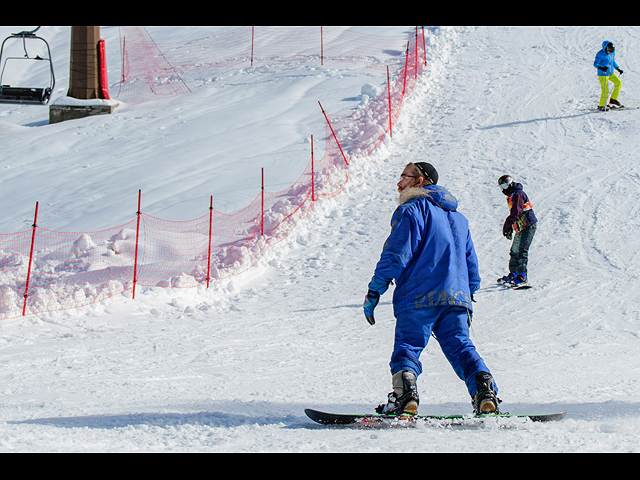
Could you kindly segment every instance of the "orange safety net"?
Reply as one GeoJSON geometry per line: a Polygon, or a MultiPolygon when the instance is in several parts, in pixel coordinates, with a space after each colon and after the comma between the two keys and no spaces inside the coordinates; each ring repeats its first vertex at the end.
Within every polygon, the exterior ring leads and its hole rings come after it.
{"type": "Polygon", "coordinates": [[[46,230],[37,225],[37,204],[34,225],[31,230],[10,234],[0,234],[0,319],[85,306],[131,290],[135,298],[136,286],[178,288],[194,287],[244,272],[256,264],[270,246],[286,238],[300,220],[306,217],[317,200],[337,196],[348,182],[348,166],[351,158],[370,154],[392,129],[400,113],[404,99],[413,89],[425,66],[424,38],[417,30],[414,39],[405,40],[406,54],[388,87],[364,108],[347,115],[325,115],[324,156],[319,159],[312,157],[297,182],[282,192],[268,192],[263,189],[245,209],[230,215],[216,212],[211,206],[208,213],[196,219],[185,221],[167,221],[139,212],[137,218],[123,225],[98,232],[69,233],[46,230]]]}
{"type": "Polygon", "coordinates": [[[328,60],[342,62],[362,62],[369,67],[385,69],[388,65],[396,71],[404,61],[407,42],[407,36],[383,36],[358,33],[338,27],[257,27],[237,27],[226,32],[202,38],[170,43],[155,43],[146,27],[120,27],[122,56],[122,79],[118,96],[137,95],[144,93],[165,94],[181,94],[191,91],[178,73],[218,67],[226,67],[248,62],[253,65],[257,62],[267,62],[301,60],[316,60],[321,64],[328,60]]]}

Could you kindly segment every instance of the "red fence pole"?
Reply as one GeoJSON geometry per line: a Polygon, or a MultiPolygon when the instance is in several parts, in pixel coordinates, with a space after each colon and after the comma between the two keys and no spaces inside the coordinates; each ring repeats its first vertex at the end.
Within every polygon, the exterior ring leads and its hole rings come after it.
{"type": "Polygon", "coordinates": [[[416,25],[415,42],[415,54],[414,52],[415,58],[415,68],[414,77],[417,81],[418,61],[418,28],[416,25]]]}
{"type": "Polygon", "coordinates": [[[407,45],[405,62],[404,77],[403,91],[402,96],[404,97],[406,90],[407,70],[408,66],[409,48],[409,43],[408,41],[407,45]]]}
{"type": "Polygon", "coordinates": [[[210,277],[211,255],[212,232],[212,224],[213,202],[213,196],[211,196],[210,203],[210,214],[209,237],[208,254],[207,259],[207,288],[209,288],[210,282],[210,277]]]}
{"type": "Polygon", "coordinates": [[[264,234],[264,168],[262,168],[262,177],[261,198],[261,235],[263,238],[264,234]]]}
{"type": "Polygon", "coordinates": [[[422,26],[422,38],[423,42],[424,60],[424,65],[427,66],[426,51],[426,43],[424,30],[424,26],[422,26]]]}
{"type": "Polygon", "coordinates": [[[30,277],[33,255],[34,247],[36,231],[37,226],[38,206],[38,202],[36,202],[35,212],[34,219],[32,237],[31,244],[29,261],[28,270],[25,289],[24,296],[23,310],[22,315],[25,316],[26,314],[26,307],[30,281],[30,277]]]}
{"type": "Polygon", "coordinates": [[[391,100],[390,85],[389,68],[387,65],[387,73],[388,93],[389,114],[389,123],[390,137],[392,137],[392,111],[391,100]]]}
{"type": "Polygon", "coordinates": [[[349,163],[344,153],[331,124],[320,102],[318,102],[322,111],[334,137],[342,155],[345,162],[348,167],[349,163]]]}
{"type": "Polygon", "coordinates": [[[124,83],[126,80],[125,67],[126,47],[126,37],[123,37],[122,46],[122,78],[121,83],[124,83]]]}
{"type": "Polygon", "coordinates": [[[141,190],[139,190],[138,206],[137,217],[136,242],[135,251],[134,276],[133,281],[133,293],[132,298],[135,299],[135,292],[137,280],[138,251],[139,241],[140,218],[141,214],[141,190]]]}
{"type": "Polygon", "coordinates": [[[253,66],[254,48],[254,32],[255,26],[252,26],[252,30],[251,45],[251,66],[253,66]]]}
{"type": "Polygon", "coordinates": [[[321,31],[321,64],[323,67],[324,63],[323,64],[324,57],[323,40],[323,28],[322,26],[320,27],[321,31]]]}
{"type": "Polygon", "coordinates": [[[314,152],[313,139],[313,135],[311,135],[311,183],[312,201],[315,202],[315,190],[314,171],[314,152]]]}

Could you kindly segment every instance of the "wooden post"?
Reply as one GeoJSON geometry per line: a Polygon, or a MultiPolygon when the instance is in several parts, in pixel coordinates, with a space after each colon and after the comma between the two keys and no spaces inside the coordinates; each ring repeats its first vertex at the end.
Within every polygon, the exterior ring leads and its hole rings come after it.
{"type": "MultiPolygon", "coordinates": [[[[80,100],[90,100],[86,102],[69,102],[59,101],[49,107],[49,120],[50,124],[97,115],[103,115],[112,114],[118,103],[110,99],[108,89],[108,80],[106,67],[105,44],[100,39],[100,26],[71,26],[70,76],[67,96],[80,100]],[[94,100],[105,100],[105,102],[98,102],[94,100]]],[[[127,52],[123,50],[123,82],[125,73],[124,68],[124,58],[127,52]]]]}
{"type": "Polygon", "coordinates": [[[70,97],[85,100],[102,98],[99,83],[98,45],[100,38],[100,26],[71,26],[70,77],[68,95],[70,97]]]}

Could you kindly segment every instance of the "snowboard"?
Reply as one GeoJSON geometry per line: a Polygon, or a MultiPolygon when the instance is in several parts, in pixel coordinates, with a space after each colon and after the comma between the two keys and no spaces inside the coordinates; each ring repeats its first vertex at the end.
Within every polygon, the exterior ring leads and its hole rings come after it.
{"type": "Polygon", "coordinates": [[[429,415],[401,416],[374,414],[336,414],[318,411],[311,409],[306,409],[305,412],[308,417],[315,422],[322,425],[345,426],[349,425],[364,426],[414,426],[421,422],[428,423],[429,421],[444,422],[445,424],[465,426],[473,426],[478,424],[487,419],[515,419],[529,420],[535,422],[545,422],[560,421],[566,416],[566,412],[549,414],[523,415],[497,414],[480,415],[476,416],[470,415],[429,415]]]}
{"type": "Polygon", "coordinates": [[[498,281],[498,285],[503,287],[507,289],[516,290],[527,290],[533,288],[533,286],[528,283],[521,284],[517,285],[507,282],[502,282],[498,281]]]}

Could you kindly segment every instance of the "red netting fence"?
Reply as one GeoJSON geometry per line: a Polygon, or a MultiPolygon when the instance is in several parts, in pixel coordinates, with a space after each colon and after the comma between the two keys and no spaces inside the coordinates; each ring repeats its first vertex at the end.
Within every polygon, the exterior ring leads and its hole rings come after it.
{"type": "Polygon", "coordinates": [[[118,96],[137,95],[144,93],[165,94],[181,94],[191,91],[178,73],[218,67],[226,67],[244,63],[269,62],[299,60],[315,60],[322,65],[325,61],[360,62],[372,68],[392,67],[395,72],[400,68],[406,57],[405,52],[408,40],[406,36],[382,36],[358,33],[338,27],[273,27],[257,26],[253,27],[237,27],[226,32],[202,38],[170,43],[155,43],[145,27],[120,27],[120,39],[122,55],[122,78],[118,96]]]}
{"type": "MultiPolygon", "coordinates": [[[[317,200],[338,195],[348,180],[348,165],[352,157],[366,155],[373,151],[391,130],[400,113],[405,96],[413,89],[425,65],[424,36],[417,34],[405,40],[405,54],[392,83],[389,75],[386,89],[365,108],[347,115],[328,115],[319,104],[319,112],[325,116],[324,155],[321,159],[314,158],[312,141],[311,159],[298,180],[289,188],[280,192],[268,192],[263,188],[255,199],[245,209],[230,215],[216,212],[211,205],[206,215],[187,221],[166,221],[141,212],[140,194],[138,216],[124,225],[96,232],[58,232],[47,230],[37,225],[38,205],[35,212],[33,229],[11,234],[0,234],[0,319],[85,306],[131,290],[134,298],[137,286],[180,288],[195,287],[244,272],[256,264],[268,248],[287,237],[300,219],[306,217],[317,200]]],[[[174,67],[163,67],[157,58],[147,62],[164,75],[173,76],[174,67]]],[[[271,48],[270,55],[284,55],[279,46],[271,48]]]]}

